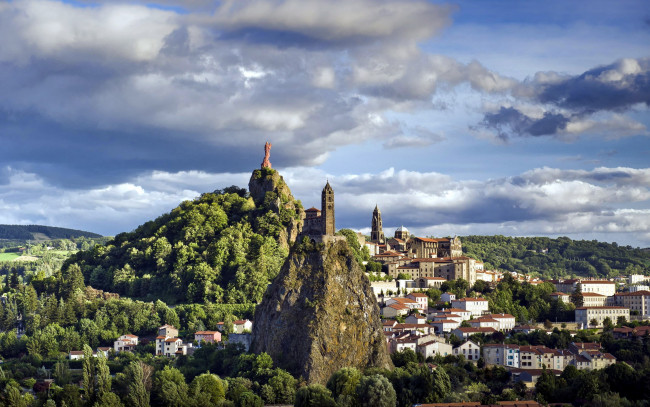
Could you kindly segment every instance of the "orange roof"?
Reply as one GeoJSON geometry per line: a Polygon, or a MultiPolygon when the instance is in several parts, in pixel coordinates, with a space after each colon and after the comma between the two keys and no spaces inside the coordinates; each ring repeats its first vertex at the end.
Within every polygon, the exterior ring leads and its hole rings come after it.
{"type": "Polygon", "coordinates": [[[175,337],[177,338],[169,338],[164,341],[168,343],[179,341],[177,340],[180,340],[180,338],[175,337]]]}
{"type": "Polygon", "coordinates": [[[452,300],[452,302],[457,301],[455,302],[460,302],[477,301],[483,301],[487,302],[487,300],[482,298],[473,298],[467,297],[465,298],[452,300]]]}
{"type": "Polygon", "coordinates": [[[627,308],[619,306],[593,306],[589,307],[580,307],[576,308],[576,310],[593,309],[627,309],[627,308]]]}
{"type": "Polygon", "coordinates": [[[307,212],[311,212],[316,211],[320,212],[320,210],[314,207],[312,207],[304,211],[307,212]]]}
{"type": "Polygon", "coordinates": [[[440,320],[432,322],[432,324],[445,323],[453,323],[458,324],[458,321],[447,319],[443,319],[445,320],[440,320]]]}
{"type": "Polygon", "coordinates": [[[414,293],[410,293],[409,295],[416,297],[428,297],[427,295],[423,293],[416,292],[414,293]]]}
{"type": "Polygon", "coordinates": [[[213,335],[219,332],[217,331],[198,331],[194,333],[196,334],[194,335],[213,335]]]}
{"type": "Polygon", "coordinates": [[[398,310],[402,310],[409,309],[409,308],[398,303],[396,304],[391,304],[386,307],[389,307],[398,310]]]}

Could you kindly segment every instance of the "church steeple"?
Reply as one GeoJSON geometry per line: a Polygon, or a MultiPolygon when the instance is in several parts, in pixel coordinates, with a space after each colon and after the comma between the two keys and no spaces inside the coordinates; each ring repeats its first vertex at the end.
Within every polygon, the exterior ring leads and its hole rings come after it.
{"type": "Polygon", "coordinates": [[[334,194],[333,190],[328,181],[322,191],[322,202],[321,217],[322,235],[335,235],[335,226],[334,203],[334,194]]]}
{"type": "Polygon", "coordinates": [[[371,237],[371,241],[380,244],[385,244],[385,237],[383,231],[383,226],[382,222],[381,213],[377,204],[373,212],[372,222],[371,237]]]}

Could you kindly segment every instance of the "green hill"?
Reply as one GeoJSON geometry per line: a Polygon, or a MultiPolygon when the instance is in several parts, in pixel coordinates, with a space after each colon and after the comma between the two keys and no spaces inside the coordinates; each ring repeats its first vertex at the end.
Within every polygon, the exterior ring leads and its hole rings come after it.
{"type": "Polygon", "coordinates": [[[192,201],[185,201],[172,211],[142,225],[132,232],[119,234],[104,246],[97,245],[90,251],[79,252],[71,257],[63,267],[63,276],[72,275],[76,266],[80,266],[86,285],[127,296],[150,299],[162,299],[171,303],[188,302],[205,303],[256,303],[260,301],[269,282],[276,276],[288,253],[287,239],[296,234],[286,232],[298,228],[302,206],[294,201],[287,186],[275,170],[255,170],[249,186],[254,193],[251,197],[246,190],[236,187],[204,194],[192,201]]]}
{"type": "Polygon", "coordinates": [[[94,233],[78,230],[65,228],[37,225],[0,225],[0,239],[7,240],[16,240],[20,241],[35,240],[39,241],[57,239],[72,239],[80,237],[97,238],[103,237],[101,235],[94,233]]]}
{"type": "Polygon", "coordinates": [[[646,250],[597,241],[573,240],[566,237],[560,237],[555,239],[543,237],[509,237],[497,235],[498,236],[462,236],[463,250],[467,255],[484,261],[487,269],[496,268],[524,273],[538,273],[543,276],[555,278],[570,275],[590,277],[615,277],[619,275],[638,274],[650,274],[650,252],[646,250]]]}

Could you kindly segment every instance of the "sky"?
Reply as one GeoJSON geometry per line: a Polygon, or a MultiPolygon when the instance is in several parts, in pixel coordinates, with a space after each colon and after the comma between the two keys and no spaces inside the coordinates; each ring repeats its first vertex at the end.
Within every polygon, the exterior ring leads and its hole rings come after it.
{"type": "Polygon", "coordinates": [[[485,235],[544,236],[605,241],[650,248],[650,3],[645,0],[524,2],[515,0],[456,1],[394,0],[205,0],[99,1],[9,0],[0,3],[0,224],[40,224],[81,229],[112,236],[130,230],[199,195],[232,185],[246,186],[252,170],[262,163],[265,141],[272,142],[271,161],[306,208],[319,205],[321,189],[328,179],[336,193],[336,226],[369,233],[373,207],[380,206],[387,236],[401,225],[420,236],[485,235]]]}

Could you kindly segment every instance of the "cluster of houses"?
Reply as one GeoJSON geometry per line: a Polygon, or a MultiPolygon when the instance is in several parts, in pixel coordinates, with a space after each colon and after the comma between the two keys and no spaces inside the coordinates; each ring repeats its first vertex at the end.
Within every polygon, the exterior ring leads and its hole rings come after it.
{"type": "MultiPolygon", "coordinates": [[[[205,343],[222,343],[222,332],[224,328],[224,322],[217,323],[217,331],[196,331],[194,334],[194,340],[189,342],[184,342],[178,335],[178,329],[171,325],[166,324],[158,328],[157,336],[155,338],[155,355],[159,356],[174,357],[181,355],[191,355],[195,349],[205,343]]],[[[112,348],[113,353],[127,352],[131,352],[140,344],[140,337],[130,334],[125,334],[115,340],[113,347],[99,347],[92,355],[96,357],[100,353],[107,358],[112,348]]],[[[246,319],[244,320],[238,320],[233,322],[233,340],[230,342],[236,342],[243,343],[246,347],[248,338],[242,338],[236,336],[249,336],[245,333],[252,331],[252,321],[246,319]]],[[[80,359],[84,357],[83,351],[70,351],[69,356],[70,360],[80,359]]]]}
{"type": "Polygon", "coordinates": [[[604,368],[616,362],[616,358],[611,354],[602,352],[600,344],[596,343],[580,343],[572,342],[567,349],[551,349],[544,346],[521,346],[513,344],[484,344],[482,354],[486,365],[496,365],[510,368],[530,370],[546,368],[561,373],[568,365],[573,365],[580,370],[592,370],[604,368]]]}

